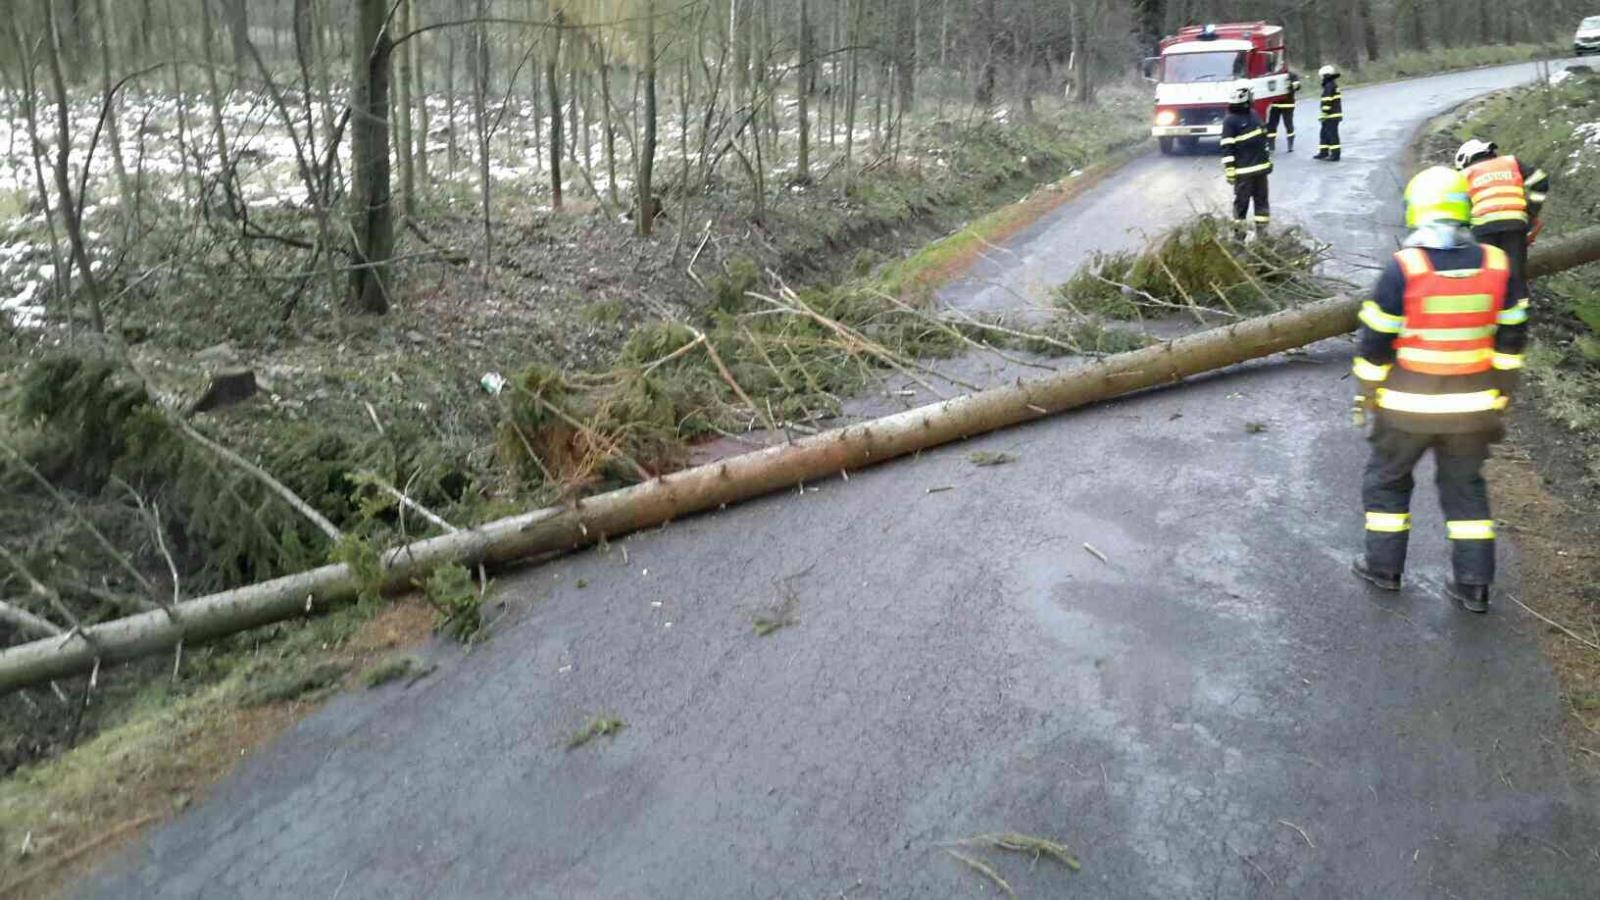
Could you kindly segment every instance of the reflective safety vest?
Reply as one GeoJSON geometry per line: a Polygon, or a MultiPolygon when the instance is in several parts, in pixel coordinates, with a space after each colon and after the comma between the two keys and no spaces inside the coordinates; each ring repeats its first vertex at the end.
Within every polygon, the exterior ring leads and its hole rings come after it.
{"type": "Polygon", "coordinates": [[[1480,226],[1496,222],[1515,221],[1526,225],[1530,223],[1527,197],[1520,166],[1514,156],[1503,156],[1489,159],[1470,166],[1464,171],[1468,180],[1472,209],[1472,226],[1480,226]]]}
{"type": "Polygon", "coordinates": [[[1404,299],[1404,326],[1395,344],[1397,366],[1410,371],[1434,375],[1468,375],[1487,371],[1492,368],[1497,317],[1508,289],[1509,267],[1505,252],[1491,245],[1480,245],[1484,255],[1482,268],[1449,272],[1435,271],[1427,254],[1419,248],[1409,248],[1396,255],[1406,279],[1404,299]]]}
{"type": "Polygon", "coordinates": [[[1509,287],[1509,261],[1504,251],[1490,245],[1479,245],[1483,255],[1481,268],[1446,271],[1435,270],[1427,253],[1422,248],[1408,248],[1395,254],[1405,277],[1404,311],[1395,343],[1395,369],[1377,391],[1377,405],[1384,410],[1405,415],[1464,417],[1471,420],[1503,409],[1508,402],[1497,388],[1491,370],[1496,369],[1495,335],[1509,287]]]}

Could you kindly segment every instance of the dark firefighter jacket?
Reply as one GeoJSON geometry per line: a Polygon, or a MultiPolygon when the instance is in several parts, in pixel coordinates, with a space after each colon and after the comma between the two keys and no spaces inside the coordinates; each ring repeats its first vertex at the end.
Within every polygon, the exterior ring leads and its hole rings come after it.
{"type": "Polygon", "coordinates": [[[1272,104],[1273,108],[1292,111],[1295,107],[1298,93],[1302,88],[1302,83],[1298,74],[1290,71],[1288,75],[1287,93],[1275,99],[1272,104]]]}
{"type": "MultiPolygon", "coordinates": [[[[1512,275],[1494,318],[1492,350],[1493,366],[1489,371],[1468,375],[1440,375],[1409,371],[1397,363],[1396,341],[1415,332],[1407,324],[1405,296],[1408,280],[1398,255],[1390,258],[1377,282],[1373,299],[1366,301],[1360,314],[1359,351],[1353,372],[1369,390],[1387,391],[1393,397],[1421,398],[1415,404],[1421,410],[1434,401],[1449,403],[1451,398],[1494,392],[1498,396],[1510,396],[1522,366],[1527,334],[1529,296],[1526,284],[1512,275]]],[[[1498,427],[1499,410],[1450,412],[1444,408],[1427,412],[1384,408],[1381,399],[1379,414],[1400,430],[1421,433],[1473,433],[1491,431],[1498,427]]],[[[1471,276],[1485,264],[1486,248],[1470,243],[1464,246],[1422,250],[1434,272],[1471,276]]]]}
{"type": "Polygon", "coordinates": [[[1342,93],[1339,86],[1337,76],[1323,79],[1319,119],[1324,120],[1337,120],[1342,119],[1342,93]]]}
{"type": "Polygon", "coordinates": [[[1247,107],[1242,111],[1236,111],[1231,107],[1222,124],[1221,139],[1222,160],[1226,176],[1230,179],[1240,176],[1269,173],[1273,168],[1267,138],[1262,121],[1247,107]]]}

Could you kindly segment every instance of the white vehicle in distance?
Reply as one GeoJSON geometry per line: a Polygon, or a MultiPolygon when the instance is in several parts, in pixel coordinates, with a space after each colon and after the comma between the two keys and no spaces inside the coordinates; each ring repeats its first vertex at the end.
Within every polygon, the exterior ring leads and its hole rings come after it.
{"type": "Polygon", "coordinates": [[[1580,23],[1574,37],[1574,55],[1581,56],[1593,53],[1600,54],[1600,15],[1585,17],[1580,23]]]}

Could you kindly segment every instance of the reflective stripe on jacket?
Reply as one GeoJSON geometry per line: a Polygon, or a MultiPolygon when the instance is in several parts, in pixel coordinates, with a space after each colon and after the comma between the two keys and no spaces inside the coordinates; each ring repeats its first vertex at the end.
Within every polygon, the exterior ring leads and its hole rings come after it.
{"type": "Polygon", "coordinates": [[[1527,193],[1520,165],[1514,156],[1492,157],[1465,169],[1472,203],[1472,226],[1478,226],[1498,222],[1515,222],[1527,226],[1530,222],[1527,193]]]}
{"type": "Polygon", "coordinates": [[[1436,270],[1423,248],[1408,248],[1395,254],[1405,278],[1404,313],[1395,321],[1385,321],[1374,314],[1363,314],[1363,321],[1376,320],[1380,326],[1397,330],[1394,367],[1380,378],[1375,400],[1381,410],[1406,417],[1454,417],[1466,422],[1492,417],[1509,402],[1498,388],[1495,370],[1503,367],[1495,348],[1495,335],[1506,305],[1510,275],[1508,257],[1497,247],[1481,245],[1479,267],[1453,270],[1436,270]]]}
{"type": "Polygon", "coordinates": [[[1265,129],[1259,118],[1251,111],[1231,111],[1224,117],[1220,142],[1225,175],[1230,178],[1272,172],[1272,163],[1269,144],[1265,129]]]}
{"type": "Polygon", "coordinates": [[[1323,120],[1342,119],[1342,93],[1335,78],[1323,80],[1319,118],[1323,120]]]}
{"type": "Polygon", "coordinates": [[[1290,71],[1288,75],[1287,94],[1279,97],[1271,104],[1272,108],[1292,111],[1295,107],[1298,92],[1302,89],[1302,83],[1298,75],[1290,71]]]}

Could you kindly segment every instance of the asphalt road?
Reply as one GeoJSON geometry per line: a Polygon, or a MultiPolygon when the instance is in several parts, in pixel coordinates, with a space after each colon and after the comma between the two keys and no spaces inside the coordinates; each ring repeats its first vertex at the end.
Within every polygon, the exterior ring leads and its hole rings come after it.
{"type": "MultiPolygon", "coordinates": [[[[1270,185],[1274,222],[1301,225],[1335,248],[1331,274],[1354,279],[1368,279],[1370,267],[1395,250],[1404,233],[1401,194],[1412,173],[1405,170],[1404,149],[1420,125],[1474,96],[1532,81],[1536,70],[1530,63],[1347,89],[1342,159],[1337,165],[1314,161],[1319,135],[1317,78],[1308,74],[1296,112],[1297,148],[1290,154],[1282,137],[1270,185]]],[[[946,302],[971,310],[998,310],[1024,305],[1048,305],[1050,290],[1067,280],[1094,252],[1138,247],[1150,236],[1203,210],[1231,214],[1232,192],[1223,179],[1216,144],[1204,143],[1193,155],[1166,157],[1153,153],[1141,157],[1060,211],[1021,233],[1001,252],[992,252],[968,276],[945,289],[946,302]]]]}
{"type": "MultiPolygon", "coordinates": [[[[980,832],[1014,831],[1063,839],[1083,860],[1078,874],[1026,857],[987,856],[1023,897],[1567,897],[1591,895],[1600,873],[1596,794],[1574,782],[1561,748],[1556,687],[1526,618],[1503,606],[1484,618],[1457,613],[1439,594],[1447,557],[1432,491],[1419,490],[1413,579],[1400,597],[1369,594],[1346,571],[1362,533],[1356,493],[1364,444],[1346,423],[1348,343],[1330,342],[1183,387],[1111,403],[680,523],[502,579],[508,611],[491,642],[468,655],[447,644],[429,648],[441,669],[423,682],[342,696],[244,764],[201,805],[151,834],[82,890],[91,897],[555,897],[981,897],[996,892],[944,850],[980,832]],[[626,720],[622,733],[568,751],[566,737],[596,714],[626,720]],[[751,621],[788,596],[796,622],[765,638],[751,621]],[[965,456],[976,449],[1015,453],[1013,464],[978,469],[965,456]]],[[[1522,66],[1347,92],[1346,161],[1336,167],[1286,158],[1274,184],[1280,207],[1357,254],[1382,249],[1398,212],[1388,171],[1413,124],[1469,95],[1528,77],[1522,66]]],[[[1147,158],[1019,239],[997,277],[1017,285],[1059,277],[1088,241],[1116,244],[1123,226],[1153,227],[1184,214],[1174,196],[1221,196],[1216,160],[1147,158]]]]}

